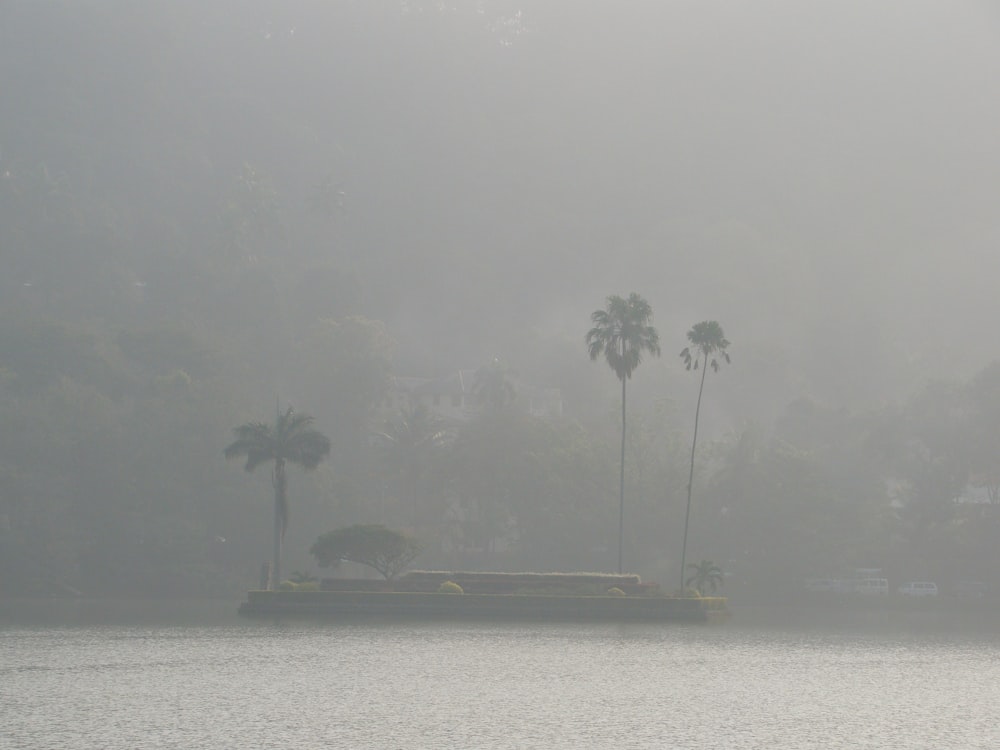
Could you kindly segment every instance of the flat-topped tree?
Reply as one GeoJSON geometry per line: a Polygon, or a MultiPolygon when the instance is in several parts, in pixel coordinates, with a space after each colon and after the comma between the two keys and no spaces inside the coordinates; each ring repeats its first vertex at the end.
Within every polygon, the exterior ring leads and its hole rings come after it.
{"type": "Polygon", "coordinates": [[[627,299],[614,295],[607,298],[605,309],[592,312],[591,319],[594,326],[585,336],[591,360],[596,360],[603,354],[608,364],[622,382],[621,397],[622,434],[621,439],[619,528],[618,551],[618,573],[622,572],[626,427],[626,383],[640,363],[644,351],[659,357],[660,353],[658,333],[651,324],[653,312],[649,303],[634,291],[627,299]]]}
{"type": "Polygon", "coordinates": [[[388,528],[379,524],[363,524],[338,529],[322,534],[309,550],[322,567],[337,566],[342,560],[372,567],[387,580],[392,580],[414,559],[419,555],[423,548],[419,542],[408,535],[388,528]]]}
{"type": "Polygon", "coordinates": [[[330,441],[325,435],[311,427],[314,417],[304,413],[295,413],[290,406],[284,414],[279,412],[275,425],[259,422],[246,423],[234,429],[236,440],[225,449],[226,459],[246,458],[245,470],[251,472],[259,465],[273,461],[272,483],[275,491],[273,553],[273,564],[271,582],[272,589],[280,583],[280,568],[281,546],[288,520],[286,463],[291,463],[306,470],[314,470],[330,453],[330,441]]]}
{"type": "Polygon", "coordinates": [[[683,349],[679,356],[684,360],[687,370],[702,370],[697,402],[691,452],[687,498],[682,548],[682,556],[680,569],[682,585],[684,580],[687,541],[690,515],[696,446],[701,405],[706,373],[710,366],[716,373],[720,368],[719,359],[724,359],[727,364],[731,361],[726,350],[730,343],[725,337],[722,327],[715,321],[704,321],[694,325],[687,335],[690,346],[683,349]]]}

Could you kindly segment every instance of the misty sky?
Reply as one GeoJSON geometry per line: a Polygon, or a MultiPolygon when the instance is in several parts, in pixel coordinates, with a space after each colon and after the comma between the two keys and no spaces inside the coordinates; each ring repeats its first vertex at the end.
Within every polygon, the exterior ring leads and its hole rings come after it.
{"type": "MultiPolygon", "coordinates": [[[[584,143],[552,171],[602,175],[606,224],[595,220],[599,241],[616,240],[632,262],[616,267],[617,252],[604,252],[609,264],[592,276],[595,295],[603,283],[617,289],[640,288],[655,305],[662,332],[676,339],[688,321],[715,316],[723,322],[744,367],[759,351],[804,361],[805,371],[842,369],[845,387],[828,398],[854,396],[850,381],[894,361],[889,379],[900,377],[900,362],[924,376],[966,376],[996,357],[1000,336],[991,321],[1000,313],[995,292],[1000,143],[998,100],[992,93],[1000,68],[1000,11],[988,3],[828,3],[641,3],[625,11],[609,4],[587,4],[574,23],[590,28],[592,44],[571,51],[559,61],[557,94],[576,97],[580,119],[591,121],[584,143]],[[673,258],[700,257],[683,264],[697,274],[678,279],[671,271],[673,258]],[[806,318],[809,328],[788,324],[806,318]]],[[[539,20],[539,34],[557,18],[539,20]]]]}
{"type": "MultiPolygon", "coordinates": [[[[161,31],[142,6],[110,3],[105,16],[82,11],[80,33],[61,27],[38,43],[47,58],[8,60],[19,107],[0,139],[0,157],[66,168],[77,181],[123,195],[139,188],[185,223],[213,202],[247,161],[274,177],[286,206],[301,205],[311,186],[330,173],[344,182],[349,217],[332,233],[296,236],[297,248],[331,249],[337,263],[380,279],[364,293],[399,343],[400,367],[416,374],[477,365],[499,354],[554,385],[565,385],[557,368],[542,373],[529,352],[519,351],[528,330],[579,372],[589,314],[610,294],[642,293],[654,307],[666,357],[637,376],[638,391],[674,397],[685,331],[697,320],[716,318],[725,326],[740,373],[718,383],[730,420],[771,416],[797,394],[864,407],[902,396],[934,377],[969,378],[1000,352],[995,251],[1000,235],[994,210],[1000,196],[1000,103],[992,90],[1000,72],[1000,10],[991,2],[702,2],[481,2],[348,4],[215,3],[172,6],[170,32],[161,31]],[[86,154],[71,140],[33,152],[39,123],[58,121],[68,101],[109,100],[76,129],[107,136],[96,152],[92,136],[86,154]]],[[[152,229],[131,216],[139,247],[152,229]]]]}
{"type": "MultiPolygon", "coordinates": [[[[879,401],[934,376],[966,376],[995,358],[1000,336],[990,322],[999,312],[994,287],[1000,135],[996,127],[1000,107],[991,85],[1000,71],[1000,14],[990,3],[640,3],[627,5],[589,2],[528,5],[514,25],[521,33],[498,32],[510,62],[490,87],[427,88],[433,105],[408,111],[443,141],[429,140],[430,161],[415,160],[413,168],[435,176],[442,214],[428,228],[438,242],[475,237],[481,247],[530,246],[565,263],[565,274],[550,281],[551,304],[543,313],[541,326],[576,337],[587,314],[609,293],[641,292],[652,301],[665,342],[680,341],[691,321],[716,317],[724,324],[743,368],[759,369],[801,367],[804,379],[842,367],[843,385],[821,395],[836,400],[879,401]],[[477,161],[501,151],[510,171],[483,173],[477,161]],[[584,227],[565,225],[581,204],[589,208],[584,227]],[[447,205],[469,207],[449,216],[447,205]],[[884,380],[866,388],[856,380],[884,380]]],[[[516,288],[506,287],[489,297],[516,306],[516,288]]]]}

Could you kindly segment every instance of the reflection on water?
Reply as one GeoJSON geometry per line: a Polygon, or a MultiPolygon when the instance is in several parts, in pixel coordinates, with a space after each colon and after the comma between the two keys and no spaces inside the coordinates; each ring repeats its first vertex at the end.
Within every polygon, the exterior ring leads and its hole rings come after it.
{"type": "Polygon", "coordinates": [[[32,626],[48,625],[53,626],[120,625],[204,625],[235,624],[240,621],[237,615],[238,601],[199,599],[69,599],[0,599],[0,627],[15,625],[32,626]]]}
{"type": "Polygon", "coordinates": [[[7,748],[233,748],[268,747],[407,748],[993,748],[1000,746],[995,706],[1000,705],[1000,649],[991,632],[902,630],[884,627],[810,628],[747,626],[736,619],[726,627],[617,625],[266,624],[240,621],[223,611],[187,612],[212,624],[186,624],[175,606],[172,621],[30,627],[7,619],[0,633],[0,746],[7,748]]]}

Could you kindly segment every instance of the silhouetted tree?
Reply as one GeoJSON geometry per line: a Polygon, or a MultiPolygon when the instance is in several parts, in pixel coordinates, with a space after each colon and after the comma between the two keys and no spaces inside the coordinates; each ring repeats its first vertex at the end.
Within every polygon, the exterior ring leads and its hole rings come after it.
{"type": "Polygon", "coordinates": [[[421,544],[406,534],[377,525],[355,525],[324,533],[311,547],[310,552],[317,560],[321,567],[335,566],[342,561],[354,562],[374,568],[388,580],[395,578],[423,549],[421,544]]]}
{"type": "Polygon", "coordinates": [[[608,297],[605,309],[592,312],[591,319],[595,326],[585,336],[591,360],[595,360],[603,354],[608,364],[622,382],[621,408],[622,420],[618,557],[618,572],[622,573],[622,560],[626,427],[626,383],[640,363],[644,351],[659,356],[660,350],[658,333],[650,323],[652,319],[652,309],[648,302],[634,292],[626,299],[616,295],[608,297]]]}
{"type": "Polygon", "coordinates": [[[274,461],[272,480],[275,492],[272,587],[280,583],[280,567],[281,545],[288,520],[287,483],[285,468],[287,461],[308,470],[315,469],[330,452],[330,441],[325,435],[310,427],[315,418],[306,414],[295,413],[290,406],[284,414],[279,413],[275,425],[259,422],[246,423],[234,429],[236,440],[225,449],[225,458],[230,459],[246,456],[245,470],[251,472],[262,463],[274,461]]]}
{"type": "Polygon", "coordinates": [[[690,564],[686,567],[692,569],[692,573],[684,582],[685,588],[693,584],[700,594],[704,594],[708,590],[713,594],[724,582],[723,571],[710,560],[703,560],[697,564],[690,564]]]}
{"type": "Polygon", "coordinates": [[[510,372],[505,363],[498,357],[494,357],[489,364],[479,368],[475,374],[472,390],[477,399],[494,410],[501,409],[513,402],[516,396],[516,391],[509,378],[510,372]]]}
{"type": "Polygon", "coordinates": [[[681,570],[682,582],[685,568],[687,540],[690,514],[695,456],[701,403],[706,373],[709,367],[717,372],[720,366],[716,354],[729,364],[730,358],[726,351],[730,342],[725,338],[723,330],[717,321],[704,321],[697,324],[686,334],[691,346],[685,348],[680,354],[688,370],[701,368],[702,372],[696,408],[695,423],[692,444],[682,549],[681,570]]]}

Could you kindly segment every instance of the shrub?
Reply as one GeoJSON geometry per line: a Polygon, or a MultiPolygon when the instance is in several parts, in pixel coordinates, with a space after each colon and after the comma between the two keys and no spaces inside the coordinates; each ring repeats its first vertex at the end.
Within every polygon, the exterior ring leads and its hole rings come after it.
{"type": "Polygon", "coordinates": [[[298,588],[297,584],[289,580],[285,580],[280,583],[277,590],[284,591],[294,591],[298,588]]]}
{"type": "Polygon", "coordinates": [[[617,587],[612,587],[607,590],[606,594],[609,596],[622,597],[626,596],[625,592],[621,588],[617,587]]]}
{"type": "Polygon", "coordinates": [[[314,581],[308,581],[302,582],[295,584],[295,591],[320,591],[320,586],[318,581],[312,580],[314,581]]]}
{"type": "Polygon", "coordinates": [[[460,585],[450,580],[442,583],[438,588],[437,592],[445,594],[463,594],[464,591],[460,585]]]}

